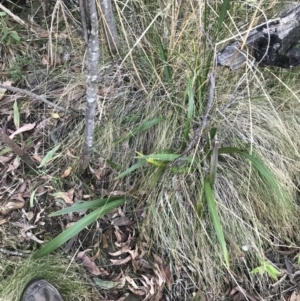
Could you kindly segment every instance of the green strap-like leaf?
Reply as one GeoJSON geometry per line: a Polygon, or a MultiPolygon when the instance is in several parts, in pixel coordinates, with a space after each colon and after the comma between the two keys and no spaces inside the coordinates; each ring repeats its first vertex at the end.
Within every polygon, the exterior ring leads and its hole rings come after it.
{"type": "Polygon", "coordinates": [[[53,149],[49,151],[43,159],[39,166],[37,167],[39,168],[43,167],[45,165],[53,159],[53,157],[57,151],[60,147],[59,143],[58,145],[53,148],[53,149]]]}
{"type": "Polygon", "coordinates": [[[50,217],[58,216],[70,213],[77,212],[84,210],[95,209],[93,208],[98,208],[107,204],[111,202],[116,200],[120,200],[120,197],[116,198],[117,197],[113,198],[108,198],[98,199],[91,201],[84,201],[79,203],[79,202],[74,204],[70,207],[63,209],[53,213],[49,214],[49,218],[50,217]]]}
{"type": "Polygon", "coordinates": [[[126,176],[135,170],[139,168],[145,164],[146,164],[147,161],[145,160],[141,160],[139,161],[123,172],[118,176],[114,179],[117,179],[122,178],[126,176]]]}
{"type": "Polygon", "coordinates": [[[212,220],[216,233],[225,261],[228,267],[229,267],[229,258],[226,243],[224,236],[223,230],[219,217],[212,189],[210,184],[207,178],[204,182],[204,192],[206,200],[210,213],[212,220]]]}
{"type": "Polygon", "coordinates": [[[266,180],[275,191],[277,195],[282,202],[284,202],[284,199],[280,189],[276,180],[272,174],[267,168],[263,162],[254,156],[250,154],[246,151],[233,147],[222,147],[224,148],[219,148],[218,154],[232,154],[236,153],[248,159],[258,171],[262,177],[266,180]]]}
{"type": "Polygon", "coordinates": [[[84,217],[77,222],[69,228],[64,231],[52,240],[46,244],[38,251],[33,255],[33,258],[36,259],[47,255],[59,247],[64,243],[76,235],[81,231],[99,218],[107,213],[111,210],[123,204],[125,200],[117,200],[107,204],[95,210],[84,217]]]}

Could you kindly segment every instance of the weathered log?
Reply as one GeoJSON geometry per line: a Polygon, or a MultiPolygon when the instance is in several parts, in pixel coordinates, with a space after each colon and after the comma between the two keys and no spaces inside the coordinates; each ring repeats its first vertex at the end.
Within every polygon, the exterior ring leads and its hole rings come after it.
{"type": "Polygon", "coordinates": [[[217,62],[219,66],[228,66],[233,70],[239,68],[248,60],[252,60],[257,62],[259,66],[276,66],[284,68],[290,68],[300,65],[300,5],[297,6],[283,13],[279,18],[270,20],[253,28],[250,32],[249,31],[243,46],[243,38],[232,43],[225,47],[222,51],[217,54],[217,62]]]}

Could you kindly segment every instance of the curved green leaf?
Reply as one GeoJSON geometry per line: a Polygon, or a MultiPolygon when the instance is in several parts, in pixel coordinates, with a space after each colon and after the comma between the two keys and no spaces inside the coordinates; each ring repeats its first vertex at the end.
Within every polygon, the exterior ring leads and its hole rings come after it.
{"type": "Polygon", "coordinates": [[[214,227],[223,255],[223,256],[228,267],[229,267],[229,258],[226,243],[224,236],[223,230],[219,217],[212,189],[210,184],[207,178],[204,182],[204,191],[206,202],[207,202],[210,213],[214,227]]]}
{"type": "Polygon", "coordinates": [[[59,247],[64,243],[76,235],[81,231],[99,218],[107,213],[111,210],[123,204],[125,200],[117,200],[107,204],[95,210],[84,217],[69,228],[64,231],[52,240],[46,244],[32,256],[36,259],[47,255],[59,247]]]}
{"type": "Polygon", "coordinates": [[[120,197],[118,197],[113,198],[108,198],[98,199],[91,201],[87,201],[79,202],[74,204],[70,207],[52,213],[48,216],[51,217],[63,215],[69,213],[78,212],[83,210],[87,210],[91,209],[98,208],[101,206],[103,206],[111,202],[116,200],[120,200],[120,197]]]}

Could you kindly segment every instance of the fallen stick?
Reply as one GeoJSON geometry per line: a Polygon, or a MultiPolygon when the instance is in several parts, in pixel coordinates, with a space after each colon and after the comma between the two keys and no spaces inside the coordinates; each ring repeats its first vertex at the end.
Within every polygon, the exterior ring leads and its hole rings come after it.
{"type": "Polygon", "coordinates": [[[0,84],[0,88],[2,88],[13,92],[22,94],[27,95],[27,96],[37,100],[40,102],[42,102],[56,109],[65,113],[71,113],[72,111],[68,109],[62,107],[55,104],[43,97],[31,92],[24,89],[22,89],[6,85],[0,84]]]}
{"type": "Polygon", "coordinates": [[[13,152],[21,158],[29,167],[34,168],[35,168],[35,163],[31,158],[25,151],[21,149],[21,147],[17,144],[4,133],[0,129],[0,141],[7,145],[13,152]]]}

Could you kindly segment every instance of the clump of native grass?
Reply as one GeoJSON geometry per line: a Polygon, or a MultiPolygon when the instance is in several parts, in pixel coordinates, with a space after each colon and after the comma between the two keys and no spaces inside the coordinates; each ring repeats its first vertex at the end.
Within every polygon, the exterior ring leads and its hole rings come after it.
{"type": "Polygon", "coordinates": [[[209,134],[213,128],[217,128],[217,137],[221,146],[234,147],[245,150],[263,163],[276,180],[281,190],[281,198],[273,187],[258,171],[251,160],[227,154],[219,158],[214,189],[214,195],[228,250],[231,273],[224,260],[203,192],[204,181],[210,170],[210,156],[205,157],[196,146],[190,154],[198,163],[185,169],[170,169],[154,160],[156,156],[142,157],[151,154],[180,154],[200,124],[206,107],[208,83],[207,76],[212,69],[214,52],[227,44],[222,41],[239,32],[240,25],[246,29],[262,20],[262,9],[269,13],[275,2],[259,7],[246,2],[232,4],[228,11],[223,11],[227,1],[204,2],[184,1],[154,4],[150,1],[128,2],[125,7],[120,2],[116,6],[124,51],[122,65],[123,77],[128,84],[116,89],[113,97],[104,99],[101,103],[103,110],[97,131],[95,147],[100,155],[110,162],[115,172],[127,170],[123,175],[128,179],[122,184],[125,190],[137,186],[147,193],[147,207],[143,229],[147,239],[171,262],[172,270],[179,278],[188,276],[195,287],[202,290],[206,288],[215,294],[224,283],[224,278],[232,274],[231,283],[243,282],[252,291],[255,284],[260,283],[262,288],[256,292],[262,294],[270,279],[266,277],[258,277],[248,272],[258,264],[257,256],[264,258],[264,250],[277,244],[286,245],[285,236],[294,241],[298,241],[296,213],[298,209],[295,200],[299,167],[299,100],[297,96],[297,72],[268,68],[258,69],[250,64],[235,72],[222,68],[217,69],[215,78],[216,88],[210,122],[204,131],[202,138],[209,140],[209,134]],[[142,163],[130,168],[138,161],[135,157],[140,157],[142,163]],[[193,91],[193,96],[189,98],[188,88],[193,91]],[[115,92],[123,89],[122,97],[115,92]],[[243,20],[238,19],[243,14],[243,20]]]}
{"type": "Polygon", "coordinates": [[[83,277],[84,273],[78,269],[75,264],[70,264],[70,261],[55,255],[39,260],[31,260],[29,259],[18,261],[0,257],[1,276],[0,280],[0,301],[8,301],[19,300],[24,289],[29,282],[34,279],[43,279],[53,284],[60,292],[65,300],[95,300],[99,297],[93,293],[87,278],[83,277]]]}
{"type": "MultiPolygon", "coordinates": [[[[143,157],[155,153],[169,155],[167,159],[182,152],[189,140],[200,125],[206,107],[208,84],[207,75],[212,71],[214,52],[226,45],[225,40],[262,20],[262,8],[268,14],[274,6],[275,1],[257,9],[252,2],[233,3],[226,11],[226,1],[184,1],[159,2],[141,1],[114,2],[120,36],[121,63],[114,66],[105,47],[105,38],[102,32],[101,71],[103,75],[100,88],[92,167],[110,170],[106,175],[110,180],[103,187],[106,191],[121,190],[133,193],[140,198],[146,194],[147,205],[143,227],[144,236],[170,263],[179,284],[183,277],[193,284],[193,290],[210,290],[217,298],[217,292],[224,283],[224,277],[231,275],[231,283],[243,283],[249,289],[260,282],[262,289],[257,292],[262,293],[271,280],[267,277],[258,277],[248,272],[258,264],[257,257],[265,258],[264,250],[277,244],[286,245],[285,237],[298,242],[296,213],[298,208],[295,202],[299,165],[299,100],[297,96],[297,72],[269,68],[258,69],[249,64],[239,71],[232,72],[223,68],[217,69],[215,76],[215,95],[209,123],[203,133],[202,138],[208,141],[213,129],[217,129],[217,138],[221,146],[234,147],[245,150],[264,164],[280,186],[282,196],[277,194],[272,185],[258,171],[253,162],[234,154],[225,154],[219,158],[213,192],[228,251],[231,273],[224,259],[203,191],[205,179],[211,169],[209,153],[202,152],[196,147],[188,154],[196,162],[168,170],[166,159],[162,164],[152,157],[143,157]]],[[[64,149],[70,148],[74,153],[79,153],[82,145],[82,121],[68,136],[64,149]]],[[[71,99],[68,104],[78,106],[76,100],[71,99]]],[[[213,149],[212,143],[207,146],[213,149]]]]}

